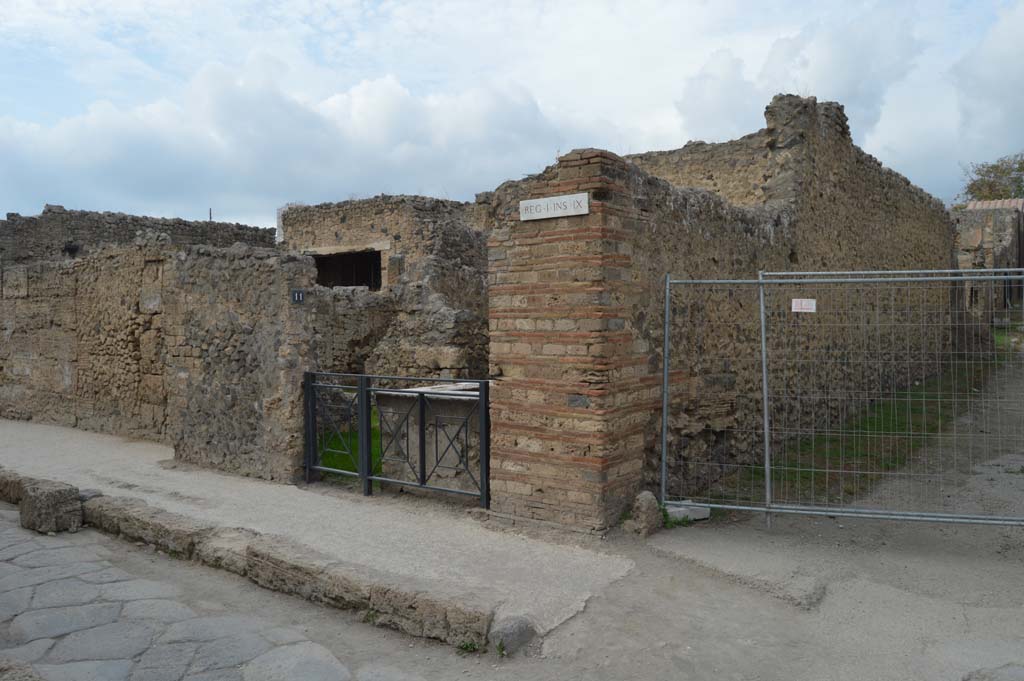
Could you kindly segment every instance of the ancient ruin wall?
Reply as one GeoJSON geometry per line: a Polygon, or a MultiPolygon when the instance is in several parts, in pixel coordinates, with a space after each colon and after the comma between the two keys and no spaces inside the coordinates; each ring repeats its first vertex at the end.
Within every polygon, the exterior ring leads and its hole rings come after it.
{"type": "Polygon", "coordinates": [[[486,371],[488,343],[486,321],[486,251],[481,210],[486,207],[421,197],[382,197],[322,205],[289,207],[280,214],[285,247],[316,255],[344,252],[377,251],[381,253],[381,290],[356,287],[316,288],[310,293],[316,309],[317,331],[322,349],[319,366],[322,370],[431,377],[479,377],[486,371]]]}
{"type": "Polygon", "coordinates": [[[818,103],[813,97],[777,96],[767,112],[801,123],[805,150],[801,164],[795,169],[799,188],[796,198],[798,244],[791,268],[811,271],[845,269],[947,269],[956,266],[954,256],[954,231],[949,214],[940,201],[853,144],[843,107],[833,102],[818,103]]]}
{"type": "MultiPolygon", "coordinates": [[[[762,265],[785,267],[793,242],[791,214],[777,211],[736,207],[706,191],[677,188],[608,152],[586,150],[571,153],[537,177],[504,186],[498,193],[499,226],[491,238],[491,300],[492,372],[500,377],[493,389],[492,491],[496,511],[598,530],[615,523],[642,483],[645,456],[660,407],[661,290],[665,271],[683,272],[692,277],[745,276],[762,265]],[[519,223],[518,200],[579,191],[591,193],[590,215],[519,223]]],[[[701,386],[676,372],[674,379],[686,393],[704,396],[696,418],[713,419],[727,402],[730,415],[738,408],[713,375],[701,386]]],[[[757,316],[743,323],[745,332],[756,339],[757,316]]],[[[719,341],[738,346],[746,341],[736,333],[719,341]]],[[[754,382],[755,372],[739,379],[754,382]]],[[[726,391],[743,390],[734,382],[726,391]]],[[[739,316],[734,308],[720,314],[739,316]]]]}
{"type": "MultiPolygon", "coordinates": [[[[962,269],[990,269],[1019,268],[1024,266],[1024,213],[1014,207],[957,209],[952,213],[956,231],[956,250],[958,266],[962,269]]],[[[984,282],[966,281],[963,288],[963,305],[984,318],[994,311],[1021,307],[1024,296],[1024,287],[1018,282],[997,282],[993,287],[984,282]]]]}
{"type": "Polygon", "coordinates": [[[1014,208],[998,208],[996,209],[957,209],[952,213],[956,231],[957,258],[961,269],[978,268],[1014,268],[1022,266],[1022,227],[1024,227],[1024,214],[1014,208]]]}
{"type": "Polygon", "coordinates": [[[167,234],[171,243],[180,245],[193,244],[207,244],[217,246],[229,246],[237,242],[258,246],[274,247],[275,241],[275,230],[230,223],[147,217],[120,213],[67,210],[60,206],[47,205],[39,216],[23,216],[8,212],[6,220],[0,220],[0,260],[9,264],[41,259],[57,259],[85,255],[102,244],[130,244],[139,233],[149,230],[167,234]]]}
{"type": "MultiPolygon", "coordinates": [[[[953,240],[949,217],[941,203],[853,145],[841,106],[794,97],[776,97],[766,112],[769,133],[787,142],[790,153],[782,165],[792,196],[763,202],[766,208],[780,211],[778,222],[785,230],[773,229],[770,241],[759,246],[715,227],[711,244],[695,232],[676,250],[662,238],[644,239],[649,229],[636,229],[635,257],[653,264],[643,285],[657,291],[663,271],[682,278],[755,278],[757,271],[892,269],[944,269],[952,266],[953,240]],[[729,251],[739,242],[740,253],[729,251]]],[[[759,377],[757,296],[754,288],[675,288],[673,306],[679,323],[672,328],[674,398],[670,428],[670,487],[700,494],[727,465],[694,466],[696,461],[753,462],[758,458],[759,377]]],[[[820,362],[810,365],[791,353],[792,347],[804,347],[804,360],[823,348],[870,351],[855,346],[857,303],[840,287],[771,287],[768,292],[768,315],[784,321],[789,300],[794,297],[817,298],[820,311],[813,324],[771,329],[772,380],[795,394],[836,394],[861,387],[903,386],[909,379],[875,366],[844,367],[820,362]]],[[[896,308],[875,310],[883,323],[900,321],[924,332],[906,340],[901,357],[923,373],[913,379],[924,378],[928,367],[935,367],[952,342],[952,319],[944,319],[950,332],[941,336],[932,332],[937,310],[949,315],[951,290],[942,284],[899,293],[896,308]]],[[[824,404],[777,400],[775,420],[808,429],[842,419],[841,399],[824,404]]],[[[646,344],[659,344],[662,297],[644,303],[634,314],[646,344]]],[[[647,487],[658,483],[660,453],[655,445],[661,420],[652,413],[645,435],[647,487]]],[[[636,180],[638,206],[665,205],[668,199],[645,195],[648,188],[659,196],[658,184],[636,180]]],[[[649,210],[655,222],[679,225],[692,224],[692,211],[682,216],[649,210]]]]}
{"type": "Polygon", "coordinates": [[[308,306],[291,302],[290,290],[311,288],[316,273],[311,258],[269,250],[240,247],[225,249],[198,246],[179,251],[166,261],[162,279],[163,330],[167,372],[168,411],[180,421],[170,435],[177,459],[227,471],[269,479],[289,481],[297,479],[302,467],[302,375],[314,362],[312,314],[308,306]]]}
{"type": "Polygon", "coordinates": [[[492,396],[492,455],[491,474],[492,508],[499,513],[595,530],[614,523],[623,504],[639,485],[642,461],[637,455],[641,442],[638,430],[611,427],[631,406],[622,402],[621,386],[645,371],[642,359],[634,358],[625,297],[631,287],[629,270],[632,265],[630,235],[622,229],[620,215],[607,199],[626,189],[611,170],[624,164],[613,155],[598,150],[572,153],[539,175],[500,186],[493,196],[496,224],[489,241],[489,271],[492,396]],[[578,192],[591,192],[590,215],[525,222],[519,221],[519,200],[578,192]]]}
{"type": "Polygon", "coordinates": [[[765,129],[736,140],[721,143],[691,142],[676,150],[646,152],[625,157],[647,173],[662,178],[676,186],[704,189],[715,193],[737,205],[758,205],[770,200],[784,199],[792,197],[792,190],[787,181],[791,176],[784,171],[785,160],[792,154],[788,146],[779,148],[777,130],[765,129]]]}
{"type": "Polygon", "coordinates": [[[163,257],[142,245],[101,249],[88,258],[65,261],[41,261],[2,267],[5,284],[0,309],[5,341],[0,348],[0,415],[9,418],[24,418],[134,436],[161,438],[164,428],[161,351],[150,342],[159,324],[139,300],[148,259],[163,257]]]}
{"type": "Polygon", "coordinates": [[[130,245],[106,246],[75,260],[33,262],[0,268],[5,284],[0,302],[0,324],[5,342],[0,345],[0,417],[27,419],[173,443],[178,459],[263,478],[292,480],[299,470],[302,449],[301,372],[311,364],[313,338],[310,309],[290,304],[289,290],[311,286],[315,270],[310,259],[239,245],[233,248],[175,247],[164,234],[149,233],[130,245]]]}
{"type": "MultiPolygon", "coordinates": [[[[491,237],[491,296],[492,372],[502,377],[494,389],[494,498],[499,511],[597,529],[613,522],[642,482],[653,487],[657,476],[664,273],[683,278],[756,278],[758,270],[829,269],[923,269],[948,267],[953,253],[949,217],[940,203],[853,146],[840,108],[797,98],[776,98],[768,118],[788,123],[770,127],[791,143],[784,173],[788,194],[742,209],[705,190],[681,189],[612,154],[591,150],[569,154],[539,176],[501,187],[496,198],[498,225],[491,237]],[[590,215],[521,223],[515,210],[519,199],[577,192],[591,192],[590,215]]],[[[695,461],[748,462],[760,454],[751,437],[759,417],[759,336],[756,288],[719,295],[676,300],[673,306],[701,310],[699,321],[679,315],[671,331],[679,363],[672,366],[673,420],[670,424],[671,478],[693,482],[695,461]]],[[[823,371],[809,373],[794,364],[779,369],[804,381],[807,392],[842,378],[823,371]]],[[[842,342],[836,327],[823,325],[801,339],[814,348],[842,342]]],[[[927,295],[940,296],[933,308],[948,309],[950,291],[939,286],[927,295]]],[[[875,385],[894,378],[865,374],[860,378],[875,385]]],[[[924,345],[934,357],[945,349],[924,345]]]]}
{"type": "Polygon", "coordinates": [[[801,168],[808,162],[808,132],[815,125],[816,103],[814,99],[779,95],[765,109],[766,128],[735,140],[719,143],[691,142],[679,149],[630,155],[625,158],[649,174],[661,178],[676,186],[708,190],[739,206],[771,204],[781,207],[795,200],[800,190],[801,168]]]}

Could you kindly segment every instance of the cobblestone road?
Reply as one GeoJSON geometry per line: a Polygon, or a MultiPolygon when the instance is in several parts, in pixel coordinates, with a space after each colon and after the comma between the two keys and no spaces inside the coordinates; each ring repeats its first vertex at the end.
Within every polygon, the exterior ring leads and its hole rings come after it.
{"type": "Polygon", "coordinates": [[[180,600],[180,588],[171,584],[139,578],[110,564],[99,534],[88,530],[72,535],[45,536],[19,528],[17,508],[0,503],[0,656],[30,663],[42,678],[54,681],[272,681],[289,679],[345,681],[352,678],[347,668],[326,648],[310,641],[296,630],[253,617],[227,613],[199,614],[180,600]]]}

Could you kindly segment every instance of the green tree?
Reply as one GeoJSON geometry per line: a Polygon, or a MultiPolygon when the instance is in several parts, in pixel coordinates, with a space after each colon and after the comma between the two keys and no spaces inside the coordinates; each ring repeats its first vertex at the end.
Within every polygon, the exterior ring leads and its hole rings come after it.
{"type": "Polygon", "coordinates": [[[993,162],[972,163],[965,170],[965,185],[959,197],[962,201],[1024,198],[1024,152],[1000,158],[993,162]]]}

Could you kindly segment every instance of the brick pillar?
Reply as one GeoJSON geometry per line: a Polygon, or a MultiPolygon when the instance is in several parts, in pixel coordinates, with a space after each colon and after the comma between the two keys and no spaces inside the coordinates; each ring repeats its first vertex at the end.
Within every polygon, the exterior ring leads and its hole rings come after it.
{"type": "Polygon", "coordinates": [[[636,293],[630,274],[632,249],[625,226],[630,216],[610,198],[627,196],[625,161],[607,151],[585,150],[568,154],[540,175],[498,190],[497,224],[489,243],[490,353],[492,374],[498,378],[492,390],[492,508],[499,513],[566,524],[585,530],[599,530],[614,524],[639,487],[642,464],[642,431],[633,402],[637,377],[649,375],[649,355],[633,338],[627,304],[636,293]],[[518,200],[581,192],[590,193],[589,215],[523,222],[519,221],[518,200]]]}

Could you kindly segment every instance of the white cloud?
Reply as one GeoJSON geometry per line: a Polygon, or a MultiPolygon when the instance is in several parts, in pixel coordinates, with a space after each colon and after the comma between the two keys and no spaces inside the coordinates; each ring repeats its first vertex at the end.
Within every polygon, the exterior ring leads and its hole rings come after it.
{"type": "Polygon", "coordinates": [[[907,5],[881,4],[855,15],[842,17],[828,23],[818,21],[804,27],[798,35],[778,40],[764,64],[759,80],[769,89],[816,96],[820,99],[839,101],[844,105],[855,139],[862,139],[879,121],[887,93],[908,75],[924,46],[915,36],[914,27],[917,14],[907,5]]]}
{"type": "Polygon", "coordinates": [[[960,138],[979,155],[972,160],[989,160],[1008,153],[1024,150],[1024,73],[1024,2],[1003,11],[987,33],[952,69],[952,78],[959,94],[960,138]]]}
{"type": "Polygon", "coordinates": [[[910,4],[795,1],[784,3],[565,0],[557,3],[529,0],[505,4],[444,0],[374,3],[334,0],[102,0],[3,0],[0,8],[0,93],[0,119],[0,211],[36,212],[43,204],[201,217],[211,205],[218,216],[272,224],[276,207],[286,202],[335,200],[383,192],[417,192],[466,199],[509,178],[536,171],[573,146],[600,146],[624,153],[679,146],[689,139],[722,140],[761,128],[763,108],[773,94],[785,90],[845,104],[856,141],[915,181],[948,200],[960,183],[958,161],[983,159],[1018,150],[1024,143],[1017,120],[1024,104],[1024,67],[1018,37],[1024,33],[1024,2],[959,4],[956,0],[916,0],[910,4]]]}
{"type": "Polygon", "coordinates": [[[722,141],[738,137],[763,127],[764,121],[761,110],[748,106],[752,102],[767,102],[768,90],[748,79],[743,73],[744,63],[730,51],[722,50],[713,54],[695,75],[684,82],[682,96],[676,104],[688,130],[698,131],[702,141],[722,141]]]}
{"type": "Polygon", "coordinates": [[[97,102],[83,115],[68,118],[53,126],[32,125],[0,118],[0,152],[6,160],[0,168],[0,198],[34,206],[62,201],[70,206],[111,207],[123,210],[202,216],[210,206],[222,217],[272,223],[275,208],[288,201],[327,201],[382,192],[411,192],[463,198],[494,186],[514,172],[528,173],[553,161],[561,136],[526,92],[479,89],[451,95],[414,96],[394,77],[365,81],[312,106],[291,97],[268,78],[250,78],[219,65],[208,65],[188,84],[180,101],[163,100],[138,107],[120,108],[108,102],[97,102]]]}

